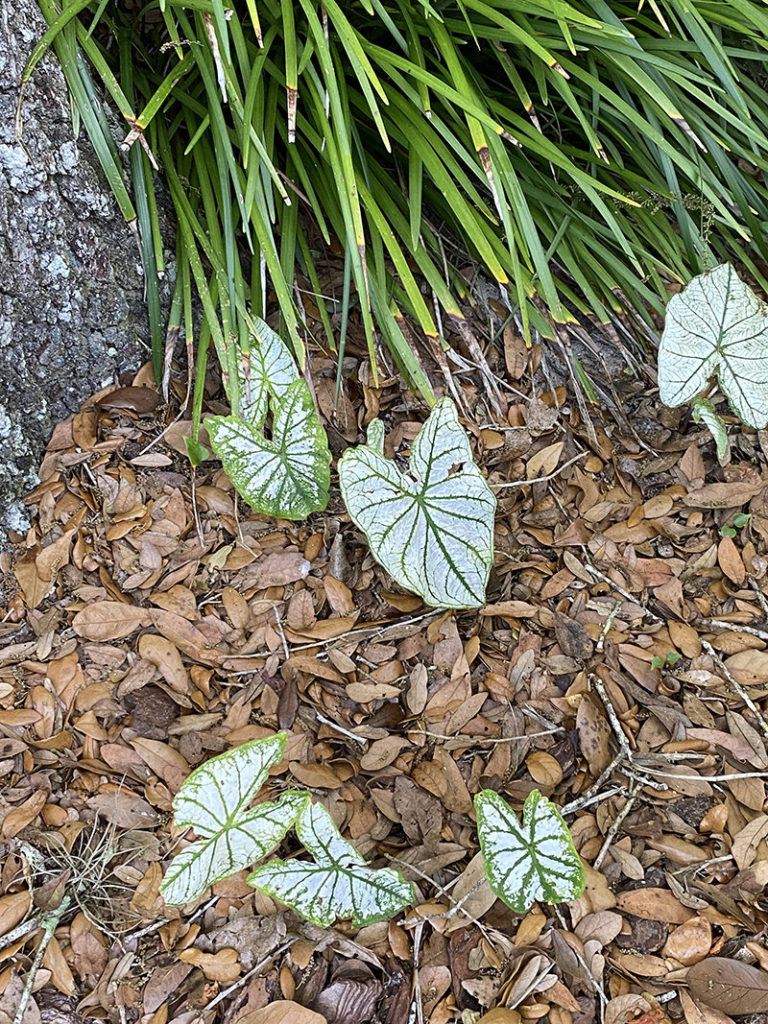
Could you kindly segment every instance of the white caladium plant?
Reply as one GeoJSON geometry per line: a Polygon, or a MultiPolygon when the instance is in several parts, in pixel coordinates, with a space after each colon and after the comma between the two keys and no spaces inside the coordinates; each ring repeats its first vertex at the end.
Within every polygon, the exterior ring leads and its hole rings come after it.
{"type": "Polygon", "coordinates": [[[275,850],[310,798],[306,792],[286,791],[277,802],[260,803],[248,811],[249,806],[267,778],[269,768],[281,761],[286,742],[286,733],[280,733],[275,736],[249,742],[211,759],[191,773],[181,786],[173,801],[174,819],[177,828],[192,827],[200,837],[172,860],[159,891],[168,905],[183,905],[198,899],[210,885],[254,864],[275,850]]]}
{"type": "Polygon", "coordinates": [[[384,427],[379,419],[369,424],[367,444],[347,451],[338,464],[341,493],[353,522],[365,533],[374,556],[400,585],[420,595],[432,607],[471,608],[485,604],[485,590],[493,558],[493,534],[496,499],[473,460],[469,441],[459,422],[455,404],[448,397],[438,400],[412,446],[408,475],[402,474],[393,461],[383,457],[384,427]]]}
{"type": "Polygon", "coordinates": [[[209,416],[205,421],[213,449],[221,459],[225,470],[240,494],[257,511],[280,518],[301,519],[326,507],[329,495],[331,454],[307,384],[299,375],[290,352],[277,334],[259,320],[251,352],[239,354],[239,415],[209,416]],[[270,410],[272,415],[271,437],[266,436],[264,428],[270,410]]]}
{"type": "MultiPolygon", "coordinates": [[[[732,264],[723,264],[694,278],[681,292],[669,300],[659,351],[658,369],[660,396],[665,405],[675,407],[694,400],[704,392],[714,375],[734,411],[746,425],[759,429],[768,425],[768,306],[740,279],[732,264]]],[[[724,453],[724,425],[712,408],[698,405],[699,416],[715,434],[720,453],[724,453]]]]}
{"type": "Polygon", "coordinates": [[[516,912],[523,913],[537,900],[553,903],[575,899],[583,892],[585,885],[584,869],[571,837],[568,826],[555,806],[534,789],[524,803],[522,826],[513,809],[493,790],[484,790],[474,797],[478,833],[487,878],[493,892],[516,912]]]}
{"type": "Polygon", "coordinates": [[[295,826],[297,836],[309,854],[314,857],[314,862],[276,859],[256,869],[247,879],[250,884],[294,909],[305,918],[322,927],[331,925],[337,918],[350,919],[356,928],[389,918],[415,900],[413,886],[404,880],[399,872],[388,868],[376,870],[367,867],[357,850],[341,836],[328,811],[320,805],[308,803],[300,811],[295,826]]]}

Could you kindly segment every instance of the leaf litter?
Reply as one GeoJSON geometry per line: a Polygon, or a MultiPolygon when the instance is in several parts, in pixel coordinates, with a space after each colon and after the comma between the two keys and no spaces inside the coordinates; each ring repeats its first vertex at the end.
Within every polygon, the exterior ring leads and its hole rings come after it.
{"type": "MultiPolygon", "coordinates": [[[[328,510],[297,524],[258,515],[239,502],[218,461],[203,462],[192,483],[184,452],[190,424],[176,417],[183,387],[167,407],[153,389],[149,368],[98,395],[55,431],[28,502],[34,525],[1,560],[5,606],[0,612],[0,767],[2,774],[0,896],[0,1018],[14,1020],[29,977],[34,976],[24,1020],[65,1008],[66,1019],[155,1024],[362,1024],[367,1021],[612,1023],[768,1021],[768,807],[764,785],[768,775],[768,441],[763,432],[733,431],[729,462],[719,464],[711,437],[681,410],[661,409],[641,359],[633,380],[610,367],[617,346],[582,353],[601,405],[588,405],[573,387],[568,352],[528,350],[509,326],[500,344],[486,346],[483,377],[468,368],[452,378],[477,459],[497,497],[494,562],[485,607],[471,612],[435,611],[396,584],[375,562],[339,499],[335,475],[328,510]],[[165,906],[159,889],[172,858],[191,837],[172,824],[171,801],[189,772],[218,754],[281,730],[289,735],[282,761],[271,769],[264,800],[304,786],[372,869],[395,869],[415,888],[416,903],[387,922],[318,928],[245,882],[250,865],[181,909],[165,906]],[[498,792],[517,814],[534,788],[564,812],[586,875],[584,895],[556,907],[537,903],[519,915],[498,900],[483,877],[473,800],[483,789],[498,792]],[[498,382],[493,404],[485,396],[488,373],[498,382]]],[[[376,382],[351,324],[340,398],[334,408],[334,362],[319,348],[312,353],[312,383],[335,457],[361,439],[374,416],[386,420],[385,454],[403,465],[428,413],[394,377],[376,382]]],[[[301,844],[288,839],[279,855],[302,858],[301,844]]],[[[209,392],[213,412],[225,407],[209,392]]]]}

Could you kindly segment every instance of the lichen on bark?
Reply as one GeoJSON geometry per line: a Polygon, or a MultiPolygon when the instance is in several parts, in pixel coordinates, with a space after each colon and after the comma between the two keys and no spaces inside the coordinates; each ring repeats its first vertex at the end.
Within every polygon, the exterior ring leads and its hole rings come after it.
{"type": "Polygon", "coordinates": [[[44,57],[24,91],[22,130],[17,138],[16,112],[21,77],[27,58],[47,27],[34,0],[4,0],[0,6],[0,544],[10,530],[24,530],[26,523],[21,496],[36,484],[40,457],[54,425],[78,408],[83,400],[122,371],[136,367],[149,356],[149,336],[139,252],[134,236],[123,221],[84,131],[75,139],[66,82],[53,54],[44,57]]]}

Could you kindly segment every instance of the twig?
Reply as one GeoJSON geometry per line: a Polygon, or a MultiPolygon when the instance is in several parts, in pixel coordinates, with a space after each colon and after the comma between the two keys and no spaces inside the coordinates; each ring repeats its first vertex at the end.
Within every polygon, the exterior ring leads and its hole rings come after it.
{"type": "Polygon", "coordinates": [[[12,1024],[22,1024],[26,1009],[31,996],[36,976],[43,958],[46,949],[58,926],[61,919],[67,911],[71,901],[69,896],[65,894],[58,907],[45,913],[40,920],[40,927],[44,930],[30,968],[14,1019],[12,1024]]]}
{"type": "Polygon", "coordinates": [[[626,788],[621,785],[603,792],[596,792],[570,802],[562,808],[560,812],[563,816],[572,814],[594,803],[603,801],[612,796],[626,793],[626,788]]]}
{"type": "Polygon", "coordinates": [[[413,734],[446,741],[454,741],[459,740],[470,745],[485,743],[492,745],[519,742],[524,742],[530,739],[547,736],[566,731],[563,727],[557,727],[552,729],[533,733],[507,737],[477,737],[459,733],[452,735],[440,734],[425,730],[419,730],[415,729],[407,730],[408,734],[413,734]]]}
{"type": "Polygon", "coordinates": [[[709,775],[681,774],[671,772],[642,765],[642,771],[647,772],[659,777],[668,778],[672,780],[693,781],[702,781],[714,783],[727,783],[742,779],[767,779],[768,771],[744,772],[735,772],[731,774],[709,775]]]}
{"type": "Polygon", "coordinates": [[[586,560],[583,567],[591,574],[612,588],[629,602],[642,608],[644,615],[659,623],[663,623],[666,621],[659,616],[650,609],[640,603],[639,599],[635,597],[609,577],[593,566],[586,560]]]}
{"type": "Polygon", "coordinates": [[[492,485],[495,490],[506,489],[533,485],[538,483],[551,481],[560,475],[566,469],[575,463],[587,457],[591,453],[587,452],[583,452],[569,460],[553,472],[543,477],[536,477],[529,480],[525,480],[515,481],[492,485]]]}
{"type": "Polygon", "coordinates": [[[600,652],[603,650],[605,639],[612,626],[614,620],[621,607],[621,602],[616,602],[614,607],[607,617],[596,645],[596,651],[600,652]]]}
{"type": "Polygon", "coordinates": [[[350,739],[363,746],[367,746],[367,740],[359,736],[316,711],[316,717],[319,721],[350,739]]]}
{"type": "Polygon", "coordinates": [[[727,681],[756,717],[759,726],[764,735],[768,738],[768,724],[761,711],[743,687],[735,678],[710,643],[702,638],[701,644],[725,677],[727,681]]]}
{"type": "Polygon", "coordinates": [[[286,660],[290,659],[290,651],[281,620],[277,606],[273,603],[273,609],[277,626],[281,639],[286,660]]]}
{"type": "MultiPolygon", "coordinates": [[[[412,1011],[415,1010],[417,1024],[424,1024],[423,1003],[423,999],[420,982],[420,954],[421,940],[424,926],[423,922],[419,922],[414,930],[413,953],[412,998],[411,1007],[412,1011]]],[[[409,1020],[413,1019],[411,1013],[409,1020]]]]}
{"type": "Polygon", "coordinates": [[[206,1004],[206,1011],[210,1010],[247,982],[252,977],[260,972],[285,951],[289,949],[297,939],[297,936],[284,943],[271,954],[255,966],[226,989],[222,990],[211,1002],[206,1004]]]}
{"type": "MultiPolygon", "coordinates": [[[[571,947],[576,958],[584,970],[586,975],[598,997],[601,1012],[608,1002],[608,998],[602,986],[595,977],[584,958],[575,947],[571,947]]],[[[555,905],[554,910],[564,932],[570,932],[571,930],[568,924],[565,920],[559,907],[555,905]]]]}
{"type": "Polygon", "coordinates": [[[748,583],[755,594],[760,604],[766,619],[768,619],[768,599],[759,586],[757,582],[753,577],[749,577],[748,583]]]}
{"type": "Polygon", "coordinates": [[[614,819],[606,835],[602,846],[593,864],[594,870],[599,870],[604,859],[623,822],[636,802],[637,796],[636,790],[634,788],[630,793],[624,805],[614,819]]]}
{"type": "Polygon", "coordinates": [[[713,627],[735,632],[741,632],[751,635],[768,642],[768,632],[743,624],[714,619],[702,619],[701,624],[707,627],[713,627]]]}
{"type": "Polygon", "coordinates": [[[593,801],[593,796],[599,796],[602,785],[609,779],[613,772],[623,760],[627,757],[628,747],[620,746],[620,750],[610,763],[602,772],[598,778],[589,788],[586,792],[576,799],[563,807],[561,811],[562,814],[570,814],[593,801]]]}
{"type": "MultiPolygon", "coordinates": [[[[438,894],[453,904],[448,910],[434,914],[414,916],[409,920],[423,923],[437,919],[449,919],[461,912],[472,924],[476,925],[491,946],[495,946],[487,928],[475,917],[463,909],[463,905],[483,884],[487,884],[484,876],[458,901],[454,900],[447,887],[442,886],[415,865],[393,856],[385,855],[390,862],[395,863],[419,876],[436,890],[438,894]]],[[[454,888],[462,876],[458,874],[449,885],[454,888]]]]}

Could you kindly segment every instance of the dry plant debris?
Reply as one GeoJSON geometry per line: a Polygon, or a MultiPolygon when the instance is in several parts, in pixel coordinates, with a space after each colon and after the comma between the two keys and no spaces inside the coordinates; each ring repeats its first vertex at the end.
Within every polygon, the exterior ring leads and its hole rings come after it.
{"type": "MultiPolygon", "coordinates": [[[[736,432],[730,464],[719,467],[709,435],[635,383],[606,382],[606,394],[621,392],[623,413],[589,406],[566,386],[541,387],[540,354],[507,330],[496,365],[450,377],[483,468],[498,497],[494,565],[485,609],[459,614],[430,610],[386,578],[334,497],[327,512],[298,525],[257,516],[240,505],[218,462],[204,463],[193,482],[183,454],[187,423],[153,391],[147,367],[126,387],[106,389],[55,431],[29,503],[35,522],[13,557],[3,554],[5,604],[0,632],[0,886],[0,1021],[13,1021],[29,978],[34,980],[24,1021],[104,1019],[117,1024],[361,1024],[367,1022],[614,1024],[722,1024],[734,1018],[768,1022],[768,819],[765,784],[768,774],[768,447],[764,433],[736,432]],[[298,919],[235,876],[181,911],[165,907],[158,891],[165,867],[185,837],[171,825],[171,798],[191,769],[216,753],[279,729],[289,732],[287,752],[264,795],[295,786],[308,787],[365,857],[378,866],[397,865],[416,886],[419,904],[387,924],[321,930],[298,919]],[[482,875],[471,797],[483,787],[499,790],[518,810],[533,787],[563,807],[587,872],[587,890],[576,902],[517,915],[495,899],[482,875]],[[487,374],[499,380],[491,402],[487,374]]],[[[387,421],[387,453],[404,456],[426,413],[394,378],[375,383],[361,354],[348,354],[338,409],[334,410],[332,360],[313,353],[314,390],[337,456],[376,414],[387,421]]]]}

